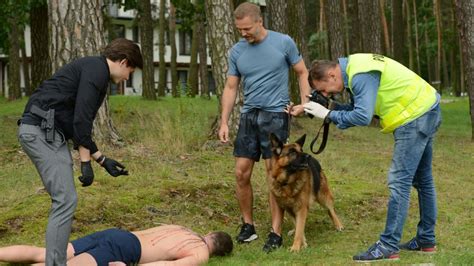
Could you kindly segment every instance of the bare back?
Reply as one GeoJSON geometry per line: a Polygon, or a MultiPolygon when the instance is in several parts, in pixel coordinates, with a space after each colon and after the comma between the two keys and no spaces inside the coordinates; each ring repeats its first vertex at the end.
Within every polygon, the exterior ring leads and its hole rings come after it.
{"type": "Polygon", "coordinates": [[[191,230],[181,226],[175,225],[163,225],[145,230],[133,232],[138,238],[140,242],[142,251],[141,253],[140,264],[161,261],[174,261],[178,264],[189,265],[196,265],[204,263],[209,259],[209,249],[203,238],[191,230]]]}

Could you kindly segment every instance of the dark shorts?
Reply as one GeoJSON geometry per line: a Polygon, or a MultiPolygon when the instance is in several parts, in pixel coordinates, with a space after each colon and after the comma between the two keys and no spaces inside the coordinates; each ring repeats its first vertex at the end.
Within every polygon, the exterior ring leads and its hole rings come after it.
{"type": "Polygon", "coordinates": [[[281,141],[286,141],[288,137],[288,114],[284,112],[268,112],[256,109],[249,112],[240,114],[240,119],[239,128],[234,145],[234,151],[233,155],[236,157],[242,157],[251,159],[255,161],[259,161],[261,155],[263,159],[270,159],[272,154],[271,149],[271,144],[269,138],[269,133],[274,133],[281,141]]]}
{"type": "Polygon", "coordinates": [[[88,253],[94,258],[99,266],[107,266],[109,262],[121,261],[127,264],[136,264],[139,262],[141,255],[141,246],[137,237],[130,232],[118,229],[107,229],[78,239],[71,242],[74,248],[76,256],[82,253],[88,253]]]}

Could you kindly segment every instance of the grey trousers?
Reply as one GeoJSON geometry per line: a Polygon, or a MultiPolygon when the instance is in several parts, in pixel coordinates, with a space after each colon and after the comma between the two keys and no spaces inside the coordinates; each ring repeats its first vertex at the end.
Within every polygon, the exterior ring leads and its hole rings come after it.
{"type": "Polygon", "coordinates": [[[70,152],[62,134],[55,132],[55,141],[51,143],[46,142],[45,137],[45,131],[38,126],[21,124],[18,131],[18,139],[23,149],[34,164],[41,178],[45,188],[51,198],[52,203],[50,211],[46,233],[46,265],[66,265],[67,258],[66,254],[71,228],[73,215],[77,204],[77,195],[74,182],[73,171],[73,164],[70,152]]]}

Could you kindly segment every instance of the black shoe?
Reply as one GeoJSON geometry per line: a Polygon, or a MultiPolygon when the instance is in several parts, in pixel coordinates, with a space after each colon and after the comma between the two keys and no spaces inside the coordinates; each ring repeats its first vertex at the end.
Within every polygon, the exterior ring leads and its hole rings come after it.
{"type": "Polygon", "coordinates": [[[263,247],[263,251],[267,253],[271,252],[276,249],[282,246],[282,241],[283,241],[282,237],[273,232],[270,232],[268,236],[267,240],[264,246],[263,247]]]}
{"type": "Polygon", "coordinates": [[[249,223],[244,223],[241,227],[240,233],[239,234],[236,238],[236,241],[239,243],[249,243],[252,241],[257,239],[258,237],[255,230],[254,225],[248,224],[249,223]]]}

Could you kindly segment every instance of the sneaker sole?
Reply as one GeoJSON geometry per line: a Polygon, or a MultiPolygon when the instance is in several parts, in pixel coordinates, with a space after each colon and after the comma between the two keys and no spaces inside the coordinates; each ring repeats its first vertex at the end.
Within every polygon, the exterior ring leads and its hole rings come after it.
{"type": "Polygon", "coordinates": [[[399,250],[410,252],[415,252],[421,254],[431,255],[436,253],[437,251],[436,247],[432,248],[426,248],[418,250],[402,249],[399,250]]]}
{"type": "Polygon", "coordinates": [[[428,248],[422,249],[419,251],[417,252],[419,253],[429,255],[435,254],[437,251],[436,247],[432,248],[428,248]]]}
{"type": "Polygon", "coordinates": [[[397,257],[395,258],[388,258],[373,260],[354,260],[354,262],[363,263],[368,263],[384,261],[397,261],[401,258],[397,257]]]}
{"type": "Polygon", "coordinates": [[[254,234],[252,235],[248,238],[244,240],[238,241],[238,243],[250,243],[252,241],[256,240],[258,237],[258,235],[254,234]]]}

